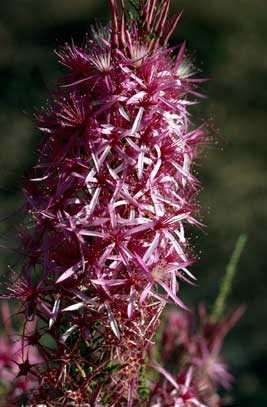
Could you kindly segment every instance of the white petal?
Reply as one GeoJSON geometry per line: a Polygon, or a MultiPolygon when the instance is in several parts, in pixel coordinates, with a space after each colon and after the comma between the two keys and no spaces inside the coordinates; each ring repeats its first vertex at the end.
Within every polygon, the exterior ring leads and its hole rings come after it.
{"type": "Polygon", "coordinates": [[[116,320],[115,319],[110,307],[109,304],[106,303],[105,305],[107,310],[108,317],[110,324],[112,330],[115,335],[119,340],[120,338],[120,333],[118,325],[116,320]]]}
{"type": "Polygon", "coordinates": [[[79,309],[83,307],[84,305],[84,303],[82,302],[78,302],[80,303],[73,304],[63,309],[62,311],[74,311],[79,309]]]}

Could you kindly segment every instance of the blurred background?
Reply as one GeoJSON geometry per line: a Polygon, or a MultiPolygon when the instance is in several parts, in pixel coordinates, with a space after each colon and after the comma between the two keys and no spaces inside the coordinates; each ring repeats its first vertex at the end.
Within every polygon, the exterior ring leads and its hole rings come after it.
{"type": "MultiPolygon", "coordinates": [[[[267,0],[206,0],[202,2],[191,0],[172,0],[172,13],[184,7],[184,15],[171,40],[171,45],[186,39],[195,63],[211,81],[204,88],[209,97],[192,111],[198,124],[204,119],[211,122],[209,126],[215,142],[206,149],[198,166],[198,175],[204,187],[200,195],[203,222],[208,226],[202,231],[191,233],[196,253],[200,255],[200,261],[193,268],[198,277],[199,286],[195,289],[183,287],[183,299],[192,305],[198,301],[204,301],[211,307],[216,297],[225,268],[238,237],[242,233],[248,234],[248,241],[241,258],[228,305],[230,311],[243,302],[247,307],[246,314],[227,339],[224,353],[231,366],[237,380],[233,391],[236,406],[267,406],[267,305],[265,264],[266,212],[267,144],[266,140],[267,72],[266,42],[267,32],[267,0]]],[[[49,91],[55,88],[56,80],[62,73],[62,69],[57,63],[52,49],[74,37],[76,43],[81,43],[88,28],[97,19],[108,21],[109,13],[107,0],[2,0],[0,8],[0,79],[1,83],[0,116],[1,139],[0,164],[1,221],[0,226],[2,241],[11,245],[9,236],[15,235],[18,218],[16,210],[22,203],[20,188],[21,178],[37,159],[36,149],[40,141],[40,134],[35,130],[32,114],[44,104],[49,91]]],[[[2,251],[0,265],[2,273],[6,272],[8,263],[13,265],[14,260],[12,252],[2,251]]]]}

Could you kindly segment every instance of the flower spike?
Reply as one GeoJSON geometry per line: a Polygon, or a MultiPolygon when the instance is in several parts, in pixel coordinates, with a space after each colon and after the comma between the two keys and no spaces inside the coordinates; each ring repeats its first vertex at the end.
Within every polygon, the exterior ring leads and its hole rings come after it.
{"type": "Polygon", "coordinates": [[[7,289],[9,297],[19,299],[26,320],[37,318],[41,338],[36,345],[44,360],[35,372],[38,384],[30,396],[29,406],[51,405],[74,406],[94,400],[100,406],[115,407],[143,405],[139,396],[141,372],[146,363],[161,314],[167,303],[188,310],[181,298],[183,293],[179,286],[179,279],[192,285],[195,278],[187,268],[194,261],[186,231],[193,225],[200,225],[196,219],[199,183],[193,174],[194,164],[206,136],[203,129],[193,128],[189,111],[197,98],[196,85],[191,71],[184,68],[184,43],[178,46],[178,57],[174,59],[174,49],[167,48],[167,43],[182,13],[168,22],[169,0],[137,0],[136,17],[127,18],[125,1],[109,0],[113,21],[106,27],[97,26],[82,48],[72,42],[55,53],[67,71],[49,104],[37,117],[39,128],[43,135],[38,161],[24,186],[27,216],[31,221],[31,228],[25,228],[21,241],[22,250],[26,255],[23,262],[21,276],[7,289]]]}

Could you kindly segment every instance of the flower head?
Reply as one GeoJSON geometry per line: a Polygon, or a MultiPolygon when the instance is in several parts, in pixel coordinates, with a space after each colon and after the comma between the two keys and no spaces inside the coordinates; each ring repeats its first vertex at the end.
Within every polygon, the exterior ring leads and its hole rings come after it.
{"type": "MultiPolygon", "coordinates": [[[[159,317],[166,303],[174,303],[181,307],[186,308],[178,295],[179,279],[192,284],[195,278],[187,268],[194,261],[185,233],[188,226],[200,224],[196,219],[198,182],[192,174],[194,161],[205,138],[203,128],[192,128],[188,110],[195,101],[195,83],[183,66],[184,44],[180,44],[177,58],[167,44],[181,14],[168,21],[169,0],[137,2],[139,17],[136,21],[127,19],[123,0],[120,14],[115,0],[110,0],[113,22],[106,28],[93,30],[93,35],[83,47],[77,47],[73,42],[56,52],[59,60],[68,70],[50,104],[38,117],[40,129],[44,136],[38,161],[31,179],[26,182],[24,189],[32,225],[27,249],[32,252],[25,260],[20,284],[12,289],[12,296],[21,300],[27,317],[29,303],[42,323],[39,335],[48,335],[55,346],[41,345],[45,363],[38,371],[39,385],[34,394],[35,403],[63,403],[60,405],[77,405],[80,400],[108,405],[116,398],[118,405],[132,406],[138,395],[139,373],[159,322],[159,317]],[[32,281],[30,277],[35,277],[33,287],[25,287],[24,281],[32,281]]],[[[179,397],[185,397],[183,390],[179,397]]]]}

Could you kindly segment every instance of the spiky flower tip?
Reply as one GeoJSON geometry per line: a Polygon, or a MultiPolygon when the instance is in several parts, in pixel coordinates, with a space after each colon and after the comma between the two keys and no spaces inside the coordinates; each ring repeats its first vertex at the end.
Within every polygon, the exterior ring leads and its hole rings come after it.
{"type": "Polygon", "coordinates": [[[173,302],[180,307],[186,308],[177,295],[178,279],[191,283],[194,278],[188,269],[193,260],[185,232],[187,225],[199,224],[195,218],[198,183],[192,172],[192,165],[205,138],[202,128],[192,129],[188,109],[199,95],[195,86],[202,80],[192,78],[193,71],[184,62],[185,43],[179,45],[176,58],[167,43],[181,14],[167,21],[170,0],[137,1],[137,19],[127,18],[123,0],[119,11],[115,0],[111,0],[112,22],[109,27],[93,29],[91,38],[81,48],[72,43],[57,51],[58,59],[68,70],[50,104],[38,117],[40,130],[45,134],[33,177],[26,182],[24,188],[31,225],[23,235],[25,260],[20,278],[11,289],[10,295],[20,300],[27,319],[38,318],[37,336],[50,338],[49,343],[41,339],[36,343],[46,363],[39,369],[32,368],[39,377],[39,386],[33,394],[30,405],[76,406],[80,405],[127,406],[140,405],[140,370],[145,363],[146,353],[159,322],[159,317],[166,303],[173,302]]]}

